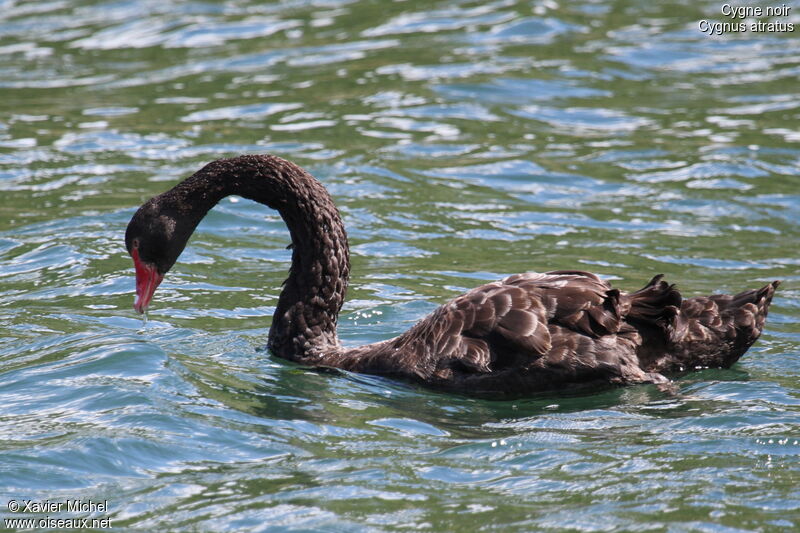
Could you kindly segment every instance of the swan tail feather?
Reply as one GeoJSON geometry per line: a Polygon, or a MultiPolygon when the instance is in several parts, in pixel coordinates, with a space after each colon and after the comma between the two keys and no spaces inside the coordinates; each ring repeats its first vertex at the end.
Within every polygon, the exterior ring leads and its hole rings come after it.
{"type": "Polygon", "coordinates": [[[667,344],[673,369],[728,368],[736,362],[761,335],[773,296],[780,282],[775,281],[758,289],[747,290],[734,295],[715,295],[685,299],[671,325],[667,344]]]}
{"type": "Polygon", "coordinates": [[[675,286],[663,280],[663,273],[652,278],[646,286],[639,290],[625,296],[623,303],[627,320],[635,323],[640,322],[657,327],[667,333],[671,332],[676,317],[683,300],[682,296],[675,286]]]}

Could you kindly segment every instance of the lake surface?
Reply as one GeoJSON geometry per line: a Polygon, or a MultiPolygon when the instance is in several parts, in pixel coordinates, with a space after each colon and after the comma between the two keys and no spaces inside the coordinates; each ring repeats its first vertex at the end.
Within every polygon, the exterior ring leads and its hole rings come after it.
{"type": "MultiPolygon", "coordinates": [[[[730,22],[717,2],[470,2],[376,1],[87,2],[49,0],[0,4],[0,518],[109,518],[115,528],[222,531],[779,531],[800,529],[800,254],[800,31],[703,33],[698,21],[730,22]],[[217,157],[269,152],[292,159],[326,184],[342,211],[352,244],[353,277],[339,332],[348,346],[390,338],[464,289],[517,272],[575,268],[593,271],[632,291],[662,272],[687,295],[740,291],[782,278],[763,337],[733,368],[678,375],[673,393],[646,386],[500,402],[440,394],[373,377],[315,372],[272,357],[262,349],[289,259],[288,233],[277,214],[246,200],[227,198],[206,218],[155,297],[146,325],[133,311],[134,276],[123,242],[124,228],[138,205],[217,157]],[[109,502],[107,511],[14,513],[10,501],[70,501],[109,502]]],[[[800,28],[800,5],[792,13],[768,19],[800,28]]]]}

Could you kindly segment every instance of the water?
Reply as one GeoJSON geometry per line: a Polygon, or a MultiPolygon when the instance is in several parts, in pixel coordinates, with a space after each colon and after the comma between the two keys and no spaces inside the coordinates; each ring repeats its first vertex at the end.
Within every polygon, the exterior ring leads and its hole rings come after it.
{"type": "MultiPolygon", "coordinates": [[[[49,516],[11,512],[9,500],[108,500],[108,511],[49,513],[54,517],[107,517],[116,528],[293,531],[496,530],[779,531],[800,528],[800,259],[800,130],[800,44],[795,33],[734,33],[712,38],[697,29],[700,19],[724,21],[719,3],[514,2],[240,1],[226,2],[79,1],[1,2],[0,35],[0,509],[1,518],[49,516]],[[369,376],[311,372],[261,351],[288,259],[288,234],[275,212],[232,197],[210,214],[158,291],[146,325],[133,312],[133,267],[123,247],[123,230],[138,204],[213,159],[247,152],[271,152],[296,161],[324,181],[340,206],[352,240],[354,277],[339,331],[348,345],[391,338],[450,296],[513,272],[573,268],[593,270],[629,291],[662,272],[688,295],[739,290],[783,278],[762,339],[734,368],[680,376],[675,394],[645,386],[499,403],[444,395],[369,376]]],[[[775,20],[800,25],[800,5],[775,20]]]]}

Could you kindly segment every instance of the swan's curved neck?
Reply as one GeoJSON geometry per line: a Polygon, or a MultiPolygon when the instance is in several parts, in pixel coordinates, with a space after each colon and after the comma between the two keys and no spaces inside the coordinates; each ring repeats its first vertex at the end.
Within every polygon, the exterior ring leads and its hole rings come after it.
{"type": "Polygon", "coordinates": [[[241,156],[212,162],[173,189],[178,197],[191,193],[198,222],[210,208],[228,195],[238,195],[264,204],[278,211],[289,228],[292,242],[292,263],[275,311],[267,345],[275,355],[298,361],[309,361],[340,348],[336,330],[338,314],[344,301],[349,277],[349,250],[346,233],[339,213],[326,189],[308,173],[292,163],[273,156],[241,156]]]}

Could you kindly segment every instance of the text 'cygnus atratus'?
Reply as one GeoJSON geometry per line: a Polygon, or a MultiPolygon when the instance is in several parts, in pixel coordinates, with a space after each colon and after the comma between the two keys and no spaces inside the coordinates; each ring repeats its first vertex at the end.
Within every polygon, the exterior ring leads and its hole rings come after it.
{"type": "Polygon", "coordinates": [[[308,173],[291,162],[270,155],[247,155],[214,161],[168,191],[149,200],[135,213],[126,231],[126,245],[136,267],[136,311],[144,313],[162,279],[176,261],[199,222],[211,208],[228,195],[241,195],[277,210],[289,228],[293,247],[291,269],[279,298],[268,337],[268,348],[276,355],[302,364],[397,377],[440,389],[484,396],[512,397],[581,386],[605,384],[659,383],[668,381],[664,374],[702,367],[730,367],[759,337],[778,281],[734,295],[717,295],[684,299],[675,287],[656,276],[642,289],[632,293],[621,292],[591,273],[571,270],[518,274],[474,289],[441,306],[402,335],[393,339],[354,348],[342,348],[337,336],[337,318],[345,297],[350,270],[348,240],[339,213],[326,189],[308,173]]]}

